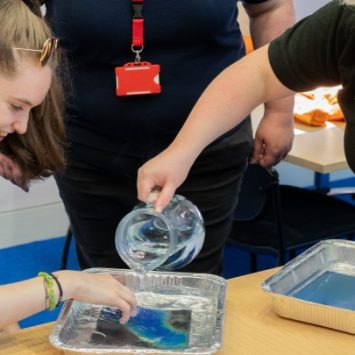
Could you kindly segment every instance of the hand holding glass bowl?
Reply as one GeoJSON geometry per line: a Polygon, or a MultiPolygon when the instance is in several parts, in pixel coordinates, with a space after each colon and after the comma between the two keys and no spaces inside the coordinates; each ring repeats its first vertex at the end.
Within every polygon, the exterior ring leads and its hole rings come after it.
{"type": "Polygon", "coordinates": [[[147,272],[155,269],[160,270],[170,270],[179,269],[185,266],[191,262],[201,250],[204,240],[205,232],[203,219],[197,207],[184,197],[180,195],[175,195],[165,209],[161,212],[156,211],[153,204],[146,204],[142,203],[138,205],[128,214],[122,219],[117,228],[115,238],[116,248],[120,256],[131,269],[137,272],[147,272]]]}

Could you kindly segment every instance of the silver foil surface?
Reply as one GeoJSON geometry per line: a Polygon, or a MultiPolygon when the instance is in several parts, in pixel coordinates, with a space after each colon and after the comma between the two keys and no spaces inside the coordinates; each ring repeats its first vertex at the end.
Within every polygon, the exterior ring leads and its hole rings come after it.
{"type": "Polygon", "coordinates": [[[263,282],[261,286],[272,298],[274,311],[280,316],[314,324],[350,333],[355,334],[355,241],[329,239],[318,243],[282,267],[280,271],[263,282]]]}
{"type": "Polygon", "coordinates": [[[131,344],[128,339],[125,343],[118,343],[116,338],[117,332],[113,329],[99,328],[100,318],[104,306],[98,305],[90,305],[71,300],[66,301],[59,316],[56,324],[49,339],[52,345],[68,354],[155,354],[211,354],[215,352],[221,347],[223,340],[224,310],[226,288],[227,282],[222,278],[214,275],[155,271],[147,273],[143,276],[130,270],[96,268],[87,270],[84,272],[102,273],[108,273],[112,275],[125,285],[135,292],[140,307],[153,307],[160,310],[173,310],[180,309],[191,310],[191,326],[189,330],[188,346],[181,349],[159,349],[131,344]]]}

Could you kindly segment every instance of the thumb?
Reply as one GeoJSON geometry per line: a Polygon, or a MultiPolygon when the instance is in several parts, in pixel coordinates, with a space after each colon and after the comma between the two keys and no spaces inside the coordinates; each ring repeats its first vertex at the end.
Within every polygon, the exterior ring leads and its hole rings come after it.
{"type": "Polygon", "coordinates": [[[139,200],[145,202],[149,202],[149,198],[152,191],[156,185],[155,185],[153,181],[147,179],[143,179],[139,174],[137,181],[137,196],[139,200]]]}

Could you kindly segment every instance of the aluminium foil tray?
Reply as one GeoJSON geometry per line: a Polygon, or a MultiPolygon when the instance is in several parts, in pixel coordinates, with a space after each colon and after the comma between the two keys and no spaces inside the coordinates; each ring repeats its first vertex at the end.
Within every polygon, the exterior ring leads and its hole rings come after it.
{"type": "Polygon", "coordinates": [[[280,316],[355,334],[355,242],[346,240],[338,240],[329,239],[318,243],[285,265],[275,274],[263,282],[261,286],[272,298],[274,312],[280,316]]]}
{"type": "Polygon", "coordinates": [[[136,342],[131,343],[131,339],[118,342],[116,338],[120,332],[117,321],[112,329],[103,326],[101,317],[104,306],[86,304],[71,300],[66,301],[59,316],[56,324],[49,338],[51,344],[66,354],[143,354],[211,354],[215,352],[221,347],[223,340],[224,312],[226,285],[226,280],[218,276],[207,274],[183,273],[152,271],[144,275],[144,285],[142,293],[142,278],[132,270],[95,268],[86,270],[84,272],[109,273],[135,292],[139,306],[145,307],[153,301],[155,309],[180,308],[189,309],[191,326],[187,346],[179,349],[171,348],[160,349],[147,347],[136,342]]]}

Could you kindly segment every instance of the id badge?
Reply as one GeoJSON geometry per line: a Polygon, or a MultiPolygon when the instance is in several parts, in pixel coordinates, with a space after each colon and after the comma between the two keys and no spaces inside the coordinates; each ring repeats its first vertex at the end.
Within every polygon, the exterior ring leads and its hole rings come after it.
{"type": "Polygon", "coordinates": [[[160,65],[154,64],[147,62],[131,62],[133,63],[128,63],[120,67],[115,67],[116,83],[116,95],[119,96],[139,95],[148,94],[157,94],[161,92],[161,88],[159,75],[160,71],[160,65]]]}

